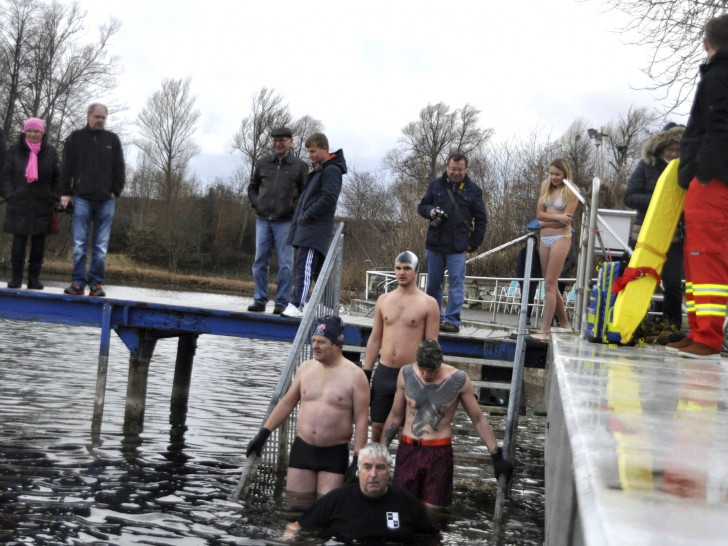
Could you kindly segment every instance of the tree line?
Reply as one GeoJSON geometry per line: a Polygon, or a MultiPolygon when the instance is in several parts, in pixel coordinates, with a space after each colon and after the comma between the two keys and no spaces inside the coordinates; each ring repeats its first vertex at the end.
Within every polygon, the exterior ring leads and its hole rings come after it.
{"type": "MultiPolygon", "coordinates": [[[[423,256],[427,222],[415,212],[429,181],[442,173],[449,153],[463,153],[469,158],[469,175],[483,190],[490,222],[481,252],[522,235],[535,214],[538,192],[552,158],[563,157],[572,165],[574,182],[587,194],[594,176],[602,177],[601,208],[621,208],[628,174],[639,159],[642,142],[659,128],[657,114],[649,109],[632,107],[595,130],[587,119],[575,119],[564,134],[554,138],[538,125],[527,135],[498,141],[483,120],[486,115],[468,103],[458,108],[441,102],[424,105],[417,118],[403,127],[396,145],[383,156],[379,170],[360,170],[354,165],[345,179],[336,214],[345,221],[345,285],[358,289],[363,283],[365,269],[390,268],[392,257],[407,248],[423,256]]],[[[254,94],[227,151],[241,157],[241,167],[229,176],[204,185],[189,172],[189,161],[200,152],[194,138],[200,116],[190,78],[164,79],[135,118],[135,137],[124,144],[136,148],[136,164],[128,165],[127,186],[117,205],[110,250],[176,272],[249,278],[255,251],[255,218],[247,198],[247,187],[257,160],[271,151],[270,130],[285,125],[295,133],[292,153],[307,160],[303,143],[307,135],[325,129],[322,122],[307,115],[293,117],[285,98],[266,86],[254,94]]],[[[87,41],[85,13],[74,3],[9,0],[0,8],[0,115],[9,142],[13,142],[24,119],[32,116],[44,119],[50,139],[61,148],[63,137],[85,123],[86,106],[97,96],[114,89],[119,75],[119,59],[113,55],[108,41],[121,27],[113,20],[99,28],[96,40],[87,41]]],[[[513,276],[515,250],[469,265],[468,275],[513,276]]],[[[70,230],[65,229],[49,243],[48,253],[70,258],[70,230]]],[[[0,238],[0,261],[8,262],[9,241],[0,238]]]]}

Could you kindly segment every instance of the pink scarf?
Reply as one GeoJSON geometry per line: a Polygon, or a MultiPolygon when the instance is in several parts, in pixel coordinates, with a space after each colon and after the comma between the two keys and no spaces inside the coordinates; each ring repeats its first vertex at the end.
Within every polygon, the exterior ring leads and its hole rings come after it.
{"type": "Polygon", "coordinates": [[[29,160],[25,172],[28,183],[31,183],[38,180],[38,167],[37,156],[41,148],[41,142],[36,143],[32,143],[25,137],[25,141],[30,150],[29,160]]]}

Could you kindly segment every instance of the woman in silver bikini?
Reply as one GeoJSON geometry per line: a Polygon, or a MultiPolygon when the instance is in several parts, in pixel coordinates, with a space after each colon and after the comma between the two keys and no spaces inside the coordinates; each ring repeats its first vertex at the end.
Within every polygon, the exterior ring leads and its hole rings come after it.
{"type": "Polygon", "coordinates": [[[578,203],[577,197],[564,185],[564,179],[571,179],[571,170],[566,160],[557,157],[549,166],[549,176],[542,184],[537,209],[537,216],[541,229],[539,253],[545,282],[544,304],[541,329],[531,337],[548,341],[553,317],[555,313],[561,327],[570,328],[563,299],[558,289],[558,280],[571,245],[571,222],[578,203]]]}

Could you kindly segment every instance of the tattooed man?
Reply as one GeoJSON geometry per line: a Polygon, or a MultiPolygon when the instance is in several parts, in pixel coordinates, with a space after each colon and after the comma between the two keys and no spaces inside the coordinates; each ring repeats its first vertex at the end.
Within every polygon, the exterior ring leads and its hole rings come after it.
{"type": "Polygon", "coordinates": [[[396,393],[392,409],[385,423],[382,443],[389,445],[396,435],[403,418],[404,422],[397,452],[393,483],[411,492],[430,509],[445,508],[452,500],[453,454],[451,443],[451,423],[459,401],[470,418],[479,436],[491,454],[496,479],[502,472],[509,480],[514,466],[502,458],[502,450],[497,445],[494,433],[481,411],[475,398],[471,381],[466,373],[442,362],[443,356],[438,341],[427,339],[419,344],[416,355],[417,362],[403,367],[398,376],[396,393]]]}

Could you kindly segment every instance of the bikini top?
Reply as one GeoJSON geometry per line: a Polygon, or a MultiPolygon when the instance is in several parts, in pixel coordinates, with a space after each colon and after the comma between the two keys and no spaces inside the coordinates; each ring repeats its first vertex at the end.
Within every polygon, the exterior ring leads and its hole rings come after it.
{"type": "Polygon", "coordinates": [[[548,202],[544,202],[544,207],[554,209],[560,211],[564,211],[566,207],[566,203],[563,200],[562,194],[558,196],[560,197],[553,203],[548,202]]]}

